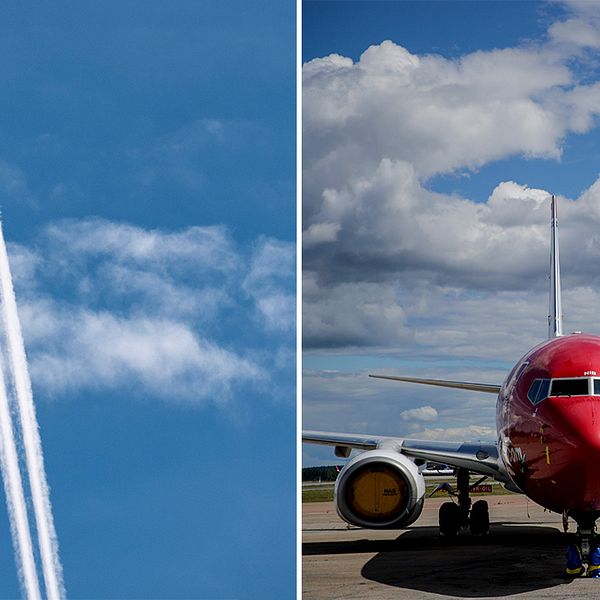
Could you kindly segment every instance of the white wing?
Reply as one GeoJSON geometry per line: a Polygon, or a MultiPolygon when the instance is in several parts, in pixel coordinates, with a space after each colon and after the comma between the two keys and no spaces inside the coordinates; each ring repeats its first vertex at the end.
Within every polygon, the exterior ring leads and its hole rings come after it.
{"type": "Polygon", "coordinates": [[[501,385],[472,382],[453,381],[447,380],[429,379],[387,375],[380,375],[370,374],[369,377],[396,381],[429,385],[441,387],[461,389],[488,393],[497,394],[501,391],[501,385]]]}
{"type": "Polygon", "coordinates": [[[499,456],[497,445],[492,442],[451,442],[416,440],[392,437],[345,433],[310,431],[304,431],[302,437],[303,441],[309,443],[333,446],[340,450],[339,456],[344,455],[344,449],[352,449],[371,450],[381,448],[396,451],[414,460],[430,461],[468,469],[473,472],[489,476],[504,483],[514,486],[499,456]]]}

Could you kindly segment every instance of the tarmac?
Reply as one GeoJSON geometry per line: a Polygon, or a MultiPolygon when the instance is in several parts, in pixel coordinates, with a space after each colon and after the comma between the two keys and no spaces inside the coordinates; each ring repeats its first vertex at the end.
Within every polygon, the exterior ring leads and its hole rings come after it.
{"type": "Polygon", "coordinates": [[[377,531],[350,527],[338,517],[333,502],[303,503],[302,600],[339,600],[366,599],[370,600],[462,598],[488,599],[493,598],[582,598],[600,598],[600,579],[583,578],[572,580],[563,577],[566,548],[576,528],[571,520],[568,535],[563,532],[561,515],[547,511],[520,495],[485,496],[490,508],[490,533],[483,537],[475,537],[463,531],[453,541],[440,537],[437,526],[439,505],[448,498],[427,499],[421,516],[410,528],[403,530],[377,531]]]}

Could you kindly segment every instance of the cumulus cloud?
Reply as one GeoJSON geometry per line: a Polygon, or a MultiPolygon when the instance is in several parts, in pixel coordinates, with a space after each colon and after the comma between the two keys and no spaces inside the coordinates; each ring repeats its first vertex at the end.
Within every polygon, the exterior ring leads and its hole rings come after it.
{"type": "MultiPolygon", "coordinates": [[[[563,138],[569,132],[569,123],[564,119],[565,105],[576,102],[571,95],[574,86],[573,75],[560,57],[541,48],[513,48],[474,52],[454,61],[437,55],[414,55],[400,45],[388,40],[368,48],[356,63],[337,57],[317,58],[306,64],[303,71],[303,143],[307,190],[312,192],[314,183],[336,186],[353,175],[361,175],[370,170],[384,158],[411,162],[420,178],[467,167],[471,169],[506,156],[521,154],[531,157],[560,158],[563,138]]],[[[598,113],[597,107],[589,105],[586,110],[591,116],[598,113]]]]}
{"type": "Polygon", "coordinates": [[[434,421],[438,418],[438,413],[436,409],[430,406],[423,406],[403,411],[399,414],[401,418],[406,421],[434,421]]]}
{"type": "Polygon", "coordinates": [[[379,278],[381,272],[413,269],[442,270],[449,273],[474,273],[478,276],[491,271],[495,277],[515,277],[514,253],[498,252],[500,248],[515,252],[515,246],[527,256],[526,261],[519,261],[517,276],[529,275],[531,267],[542,254],[540,240],[548,218],[547,206],[548,192],[533,190],[510,183],[499,184],[488,203],[483,204],[431,192],[418,183],[410,164],[384,159],[370,177],[349,183],[340,189],[327,189],[323,195],[323,201],[312,220],[339,223],[336,244],[313,245],[305,254],[308,269],[327,261],[327,269],[318,269],[322,278],[347,279],[356,269],[371,270],[371,279],[379,278]],[[504,226],[509,215],[516,227],[509,230],[504,226]],[[526,214],[525,221],[519,221],[519,213],[526,214]],[[527,224],[534,225],[533,236],[527,224]]]}
{"type": "Polygon", "coordinates": [[[572,18],[565,21],[559,22],[552,25],[549,31],[550,34],[555,41],[565,43],[592,48],[596,48],[600,47],[600,32],[595,24],[591,23],[580,18],[572,18]]]}
{"type": "MultiPolygon", "coordinates": [[[[304,254],[304,338],[307,347],[379,346],[399,346],[413,339],[414,325],[429,330],[425,316],[429,311],[438,327],[433,339],[445,328],[442,318],[455,322],[454,329],[460,331],[478,314],[489,333],[500,322],[508,329],[526,310],[528,319],[536,309],[541,323],[545,317],[544,299],[547,287],[549,224],[549,193],[512,182],[501,182],[484,203],[432,193],[411,179],[408,165],[383,162],[370,180],[336,191],[328,190],[321,208],[322,219],[338,218],[340,228],[336,244],[308,247],[304,254]],[[485,310],[486,305],[495,307],[495,312],[485,310]],[[505,303],[507,310],[502,310],[498,299],[505,303]],[[446,308],[451,303],[452,313],[446,308]]],[[[576,200],[560,199],[559,209],[562,261],[566,287],[589,287],[591,275],[598,272],[600,253],[600,182],[596,182],[576,200]]],[[[594,321],[582,322],[579,313],[572,311],[566,315],[579,329],[596,327],[594,321]]]]}
{"type": "Polygon", "coordinates": [[[596,49],[600,46],[600,6],[598,2],[585,0],[566,0],[563,4],[567,13],[567,18],[550,25],[548,33],[552,42],[559,45],[563,44],[571,48],[596,49]]]}
{"type": "Polygon", "coordinates": [[[331,222],[324,222],[320,223],[314,223],[309,226],[303,236],[303,247],[307,248],[324,243],[336,241],[338,233],[341,227],[339,223],[331,222]]]}
{"type": "Polygon", "coordinates": [[[380,346],[408,339],[411,335],[406,326],[406,312],[398,301],[395,291],[389,286],[384,286],[367,282],[351,283],[343,283],[326,287],[319,285],[315,272],[306,272],[303,281],[303,318],[304,344],[307,349],[314,347],[323,348],[334,348],[342,346],[380,346]]]}
{"type": "MultiPolygon", "coordinates": [[[[303,334],[305,353],[314,368],[303,376],[305,427],[435,439],[474,439],[494,437],[494,397],[485,395],[421,389],[368,380],[366,366],[373,361],[372,372],[500,383],[517,358],[546,336],[550,190],[532,188],[527,181],[498,180],[484,201],[433,191],[433,176],[446,173],[474,176],[480,167],[505,158],[542,159],[559,168],[568,137],[595,129],[600,113],[600,84],[594,52],[600,44],[600,4],[572,1],[544,37],[515,47],[472,52],[457,58],[413,53],[394,41],[381,41],[367,48],[357,61],[334,53],[303,65],[303,334]],[[435,427],[423,428],[416,415],[435,417],[435,427]],[[327,364],[346,365],[341,371],[327,371],[327,364]],[[349,366],[359,365],[357,375],[343,372],[349,366]]],[[[599,332],[593,308],[600,300],[594,283],[600,272],[600,178],[575,198],[558,197],[565,329],[599,332]]]]}
{"type": "MultiPolygon", "coordinates": [[[[446,313],[444,306],[432,306],[431,298],[447,301],[450,296],[481,307],[492,292],[521,292],[541,297],[547,281],[549,192],[512,181],[499,182],[485,203],[430,191],[426,179],[429,173],[472,166],[458,144],[452,151],[444,140],[461,138],[453,129],[458,115],[480,97],[497,102],[514,116],[513,99],[525,93],[535,96],[546,87],[553,90],[552,110],[543,106],[562,133],[546,138],[559,156],[562,137],[568,131],[583,131],[592,127],[599,102],[600,83],[573,86],[570,70],[556,58],[546,58],[534,47],[527,50],[477,52],[456,62],[432,56],[418,57],[390,42],[369,48],[356,64],[335,56],[305,64],[304,281],[304,339],[306,348],[397,347],[426,336],[414,333],[425,305],[438,315],[446,313]],[[404,119],[413,123],[413,115],[404,111],[403,101],[428,105],[430,93],[443,108],[445,117],[426,135],[412,132],[404,135],[404,119]],[[413,74],[433,61],[439,79],[455,77],[466,95],[455,99],[436,93],[435,77],[413,74]],[[401,89],[397,106],[387,97],[389,86],[355,83],[375,74],[401,89]],[[454,164],[437,165],[431,145],[443,150],[444,160],[456,160],[454,164]],[[496,74],[503,72],[502,81],[511,81],[510,90],[493,89],[496,74]],[[425,172],[420,164],[421,151],[427,166],[425,172]],[[531,70],[537,72],[533,80],[524,75],[531,70]],[[378,102],[390,103],[389,111],[378,102]]],[[[560,198],[561,237],[563,262],[567,284],[585,286],[598,263],[598,231],[600,223],[600,185],[598,181],[575,200],[560,198]]],[[[481,140],[473,140],[467,145],[484,163],[496,157],[485,152],[487,143],[499,149],[498,135],[477,127],[481,140]]],[[[495,126],[515,130],[497,115],[485,112],[495,126]]],[[[454,339],[464,336],[458,322],[454,339]]],[[[523,145],[517,152],[536,156],[523,145]]],[[[485,320],[494,328],[498,317],[485,320]]],[[[501,150],[502,157],[512,152],[501,150]]],[[[526,304],[533,296],[521,299],[526,304]]]]}
{"type": "Polygon", "coordinates": [[[239,389],[254,389],[275,398],[280,380],[291,379],[293,311],[276,308],[277,298],[293,298],[293,258],[290,262],[291,243],[263,237],[250,249],[235,244],[225,227],[193,227],[175,232],[152,230],[97,219],[58,221],[48,226],[32,248],[11,243],[9,250],[34,385],[49,395],[95,390],[127,389],[132,395],[190,404],[229,404],[239,389]],[[262,319],[253,325],[258,313],[262,319]]]}

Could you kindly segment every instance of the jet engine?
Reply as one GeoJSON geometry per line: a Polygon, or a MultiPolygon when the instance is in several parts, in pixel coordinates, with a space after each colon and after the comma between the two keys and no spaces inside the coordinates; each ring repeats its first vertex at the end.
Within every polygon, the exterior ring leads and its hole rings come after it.
{"type": "Polygon", "coordinates": [[[364,528],[379,529],[401,528],[414,522],[420,516],[423,506],[425,491],[425,482],[416,465],[410,459],[396,451],[379,449],[367,451],[358,455],[341,470],[335,485],[335,501],[338,515],[347,522],[364,528]]]}

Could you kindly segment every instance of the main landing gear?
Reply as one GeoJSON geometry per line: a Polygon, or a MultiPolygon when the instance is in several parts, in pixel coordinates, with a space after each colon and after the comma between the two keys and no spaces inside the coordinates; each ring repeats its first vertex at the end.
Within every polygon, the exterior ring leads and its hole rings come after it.
{"type": "Polygon", "coordinates": [[[596,578],[600,578],[600,538],[597,536],[595,523],[597,516],[596,514],[588,515],[585,514],[581,515],[572,515],[577,521],[578,526],[576,542],[568,546],[566,555],[567,563],[565,574],[568,578],[575,578],[585,576],[596,578]]]}
{"type": "Polygon", "coordinates": [[[460,468],[457,471],[457,489],[455,493],[447,483],[438,487],[434,492],[438,489],[444,489],[453,495],[457,497],[457,503],[451,502],[445,502],[440,506],[439,515],[439,526],[440,534],[446,537],[453,537],[457,535],[461,528],[469,528],[472,535],[486,535],[489,530],[489,509],[486,501],[480,500],[471,505],[470,490],[483,481],[484,477],[471,486],[468,469],[460,468]]]}

